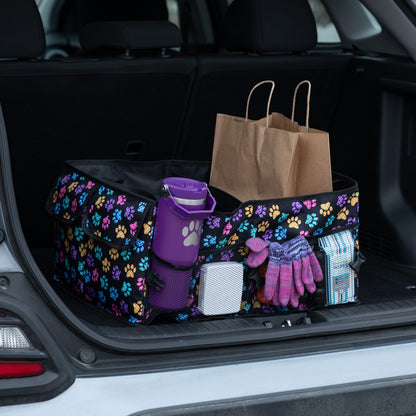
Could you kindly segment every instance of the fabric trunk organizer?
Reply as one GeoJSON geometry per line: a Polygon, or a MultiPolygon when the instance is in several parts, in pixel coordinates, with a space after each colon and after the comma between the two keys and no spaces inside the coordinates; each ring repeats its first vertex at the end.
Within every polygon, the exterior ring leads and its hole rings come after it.
{"type": "Polygon", "coordinates": [[[209,187],[217,202],[216,210],[203,224],[197,261],[193,270],[186,306],[181,311],[169,312],[152,307],[149,301],[149,285],[155,284],[151,269],[151,249],[158,196],[162,179],[171,176],[185,177],[207,182],[210,171],[210,162],[170,161],[144,162],[113,160],[66,161],[65,169],[49,196],[46,207],[54,219],[55,238],[54,243],[56,272],[52,281],[96,307],[132,324],[146,324],[162,313],[174,321],[183,321],[282,313],[326,307],[335,304],[348,303],[357,301],[358,273],[361,258],[358,249],[359,202],[357,182],[339,174],[333,173],[333,192],[300,197],[242,202],[219,190],[209,187]],[[248,248],[245,243],[248,239],[257,237],[269,243],[284,243],[300,236],[306,239],[319,260],[324,276],[314,294],[307,293],[299,298],[299,307],[273,305],[263,300],[258,290],[262,279],[258,270],[247,267],[248,248]],[[225,315],[203,315],[198,307],[201,271],[204,265],[217,262],[233,262],[243,264],[244,274],[239,312],[225,315]],[[334,273],[343,268],[345,273],[334,273]]]}

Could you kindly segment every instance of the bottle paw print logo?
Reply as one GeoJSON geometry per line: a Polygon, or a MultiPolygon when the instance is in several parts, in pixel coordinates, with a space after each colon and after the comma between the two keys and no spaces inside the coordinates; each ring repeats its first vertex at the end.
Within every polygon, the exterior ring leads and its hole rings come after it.
{"type": "Polygon", "coordinates": [[[321,209],[320,210],[320,214],[324,216],[324,217],[330,215],[330,214],[333,210],[333,209],[330,203],[328,202],[324,204],[322,204],[320,205],[321,209]]]}
{"type": "Polygon", "coordinates": [[[199,244],[198,232],[199,230],[199,220],[195,221],[197,222],[192,221],[189,225],[190,226],[185,226],[182,230],[182,235],[184,238],[183,244],[186,248],[187,247],[194,245],[198,246],[199,244]]]}
{"type": "Polygon", "coordinates": [[[291,229],[292,228],[298,229],[300,224],[301,224],[301,220],[296,216],[297,217],[293,217],[288,220],[288,225],[291,229]]]}

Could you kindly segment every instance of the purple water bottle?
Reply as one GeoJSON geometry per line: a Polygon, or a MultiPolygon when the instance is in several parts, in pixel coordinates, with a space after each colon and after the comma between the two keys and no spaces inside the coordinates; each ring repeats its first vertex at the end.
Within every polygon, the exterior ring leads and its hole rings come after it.
{"type": "Polygon", "coordinates": [[[185,308],[193,266],[198,256],[200,237],[203,220],[213,212],[216,202],[208,190],[206,183],[186,178],[171,177],[163,180],[161,194],[159,198],[152,247],[153,252],[151,270],[164,281],[163,287],[150,286],[149,293],[149,300],[152,305],[161,309],[170,310],[177,310],[185,308]]]}

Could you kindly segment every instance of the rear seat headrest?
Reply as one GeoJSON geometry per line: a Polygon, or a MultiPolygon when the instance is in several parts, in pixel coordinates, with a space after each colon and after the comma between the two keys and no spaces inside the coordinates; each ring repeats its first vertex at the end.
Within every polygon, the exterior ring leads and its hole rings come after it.
{"type": "Polygon", "coordinates": [[[145,49],[168,48],[181,46],[182,42],[182,37],[179,28],[174,24],[168,21],[160,20],[152,21],[125,21],[97,22],[89,23],[80,30],[80,42],[83,49],[87,51],[91,51],[101,49],[117,49],[124,50],[145,49]]]}
{"type": "Polygon", "coordinates": [[[227,10],[224,22],[224,46],[229,50],[261,53],[266,52],[293,52],[304,51],[312,48],[316,45],[317,39],[316,25],[312,11],[307,0],[234,0],[227,10]]]}
{"type": "Polygon", "coordinates": [[[45,36],[43,26],[39,12],[34,0],[0,0],[0,58],[16,58],[25,59],[38,57],[44,53],[45,49],[45,36]]]}
{"type": "Polygon", "coordinates": [[[166,4],[166,0],[83,0],[77,0],[75,5],[78,24],[79,28],[91,22],[116,21],[129,20],[127,21],[148,20],[168,20],[168,12],[166,4]]]}

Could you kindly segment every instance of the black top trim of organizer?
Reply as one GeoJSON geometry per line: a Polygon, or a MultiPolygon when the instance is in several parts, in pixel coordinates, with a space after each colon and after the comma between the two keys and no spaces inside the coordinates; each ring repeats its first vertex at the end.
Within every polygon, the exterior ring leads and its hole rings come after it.
{"type": "MultiPolygon", "coordinates": [[[[140,190],[141,193],[136,193],[128,190],[124,187],[117,183],[110,180],[108,182],[97,178],[97,177],[87,173],[79,168],[77,168],[70,163],[73,162],[68,160],[64,162],[64,166],[68,167],[73,171],[79,174],[85,175],[91,177],[97,185],[107,186],[105,187],[113,188],[118,191],[121,191],[128,196],[136,198],[140,197],[146,202],[150,204],[156,204],[157,201],[149,194],[146,191],[140,190]]],[[[83,162],[87,162],[87,160],[83,160],[83,162]]]]}

